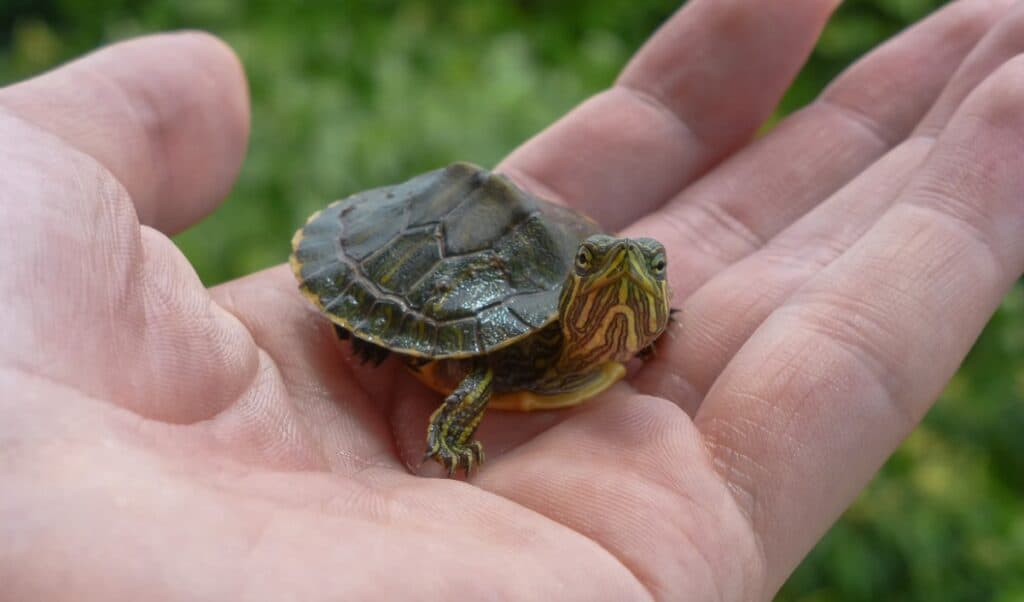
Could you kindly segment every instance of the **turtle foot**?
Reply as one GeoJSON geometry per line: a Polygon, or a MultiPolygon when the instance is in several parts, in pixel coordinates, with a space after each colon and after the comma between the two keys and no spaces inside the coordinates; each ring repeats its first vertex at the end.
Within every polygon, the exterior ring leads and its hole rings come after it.
{"type": "Polygon", "coordinates": [[[473,440],[465,444],[454,441],[445,441],[431,432],[428,436],[428,449],[423,460],[432,458],[445,468],[449,478],[453,477],[459,468],[463,468],[467,479],[471,476],[474,467],[484,464],[485,456],[482,445],[479,441],[473,440]]]}

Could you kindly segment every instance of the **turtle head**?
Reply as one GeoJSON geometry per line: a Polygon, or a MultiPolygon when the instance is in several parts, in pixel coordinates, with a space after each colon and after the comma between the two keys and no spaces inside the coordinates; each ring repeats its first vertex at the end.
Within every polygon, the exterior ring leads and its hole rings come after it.
{"type": "Polygon", "coordinates": [[[666,256],[664,246],[656,240],[648,238],[619,238],[601,234],[589,237],[580,244],[560,298],[559,315],[569,361],[584,369],[609,361],[625,361],[650,345],[666,328],[669,318],[669,292],[666,280],[666,256]]]}

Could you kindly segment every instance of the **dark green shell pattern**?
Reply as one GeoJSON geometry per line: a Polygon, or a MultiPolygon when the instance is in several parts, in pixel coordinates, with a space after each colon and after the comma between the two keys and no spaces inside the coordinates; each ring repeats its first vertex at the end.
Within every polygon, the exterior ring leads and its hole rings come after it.
{"type": "Polygon", "coordinates": [[[421,175],[401,184],[365,191],[336,202],[313,216],[295,237],[292,264],[303,290],[334,322],[360,338],[399,353],[430,358],[468,357],[493,352],[534,332],[556,319],[559,294],[581,241],[599,230],[596,224],[580,214],[524,192],[505,177],[466,163],[459,163],[421,175]]]}

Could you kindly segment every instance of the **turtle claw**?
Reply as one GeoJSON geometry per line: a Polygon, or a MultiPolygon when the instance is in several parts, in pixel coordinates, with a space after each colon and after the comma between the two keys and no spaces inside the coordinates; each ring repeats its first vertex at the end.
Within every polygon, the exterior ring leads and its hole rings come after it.
{"type": "Polygon", "coordinates": [[[485,456],[483,446],[479,441],[473,441],[471,445],[472,450],[476,458],[477,465],[482,465],[485,460],[485,456]]]}
{"type": "Polygon", "coordinates": [[[467,480],[471,475],[474,465],[481,466],[484,461],[483,445],[478,441],[472,441],[464,452],[465,464],[465,473],[467,480]]]}
{"type": "Polygon", "coordinates": [[[478,441],[473,441],[467,445],[437,441],[433,441],[424,457],[424,461],[431,458],[437,461],[447,472],[449,478],[454,477],[459,468],[463,468],[466,479],[470,477],[474,468],[483,464],[484,458],[483,445],[478,441]]]}

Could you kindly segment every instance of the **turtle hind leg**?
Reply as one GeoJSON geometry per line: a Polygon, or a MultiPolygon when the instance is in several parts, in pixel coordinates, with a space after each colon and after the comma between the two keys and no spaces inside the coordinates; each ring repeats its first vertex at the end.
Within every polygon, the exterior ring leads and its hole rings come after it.
{"type": "Polygon", "coordinates": [[[337,335],[340,340],[346,340],[351,339],[352,352],[360,359],[361,365],[371,360],[376,367],[386,359],[390,352],[385,348],[364,340],[356,336],[353,336],[351,332],[339,325],[334,324],[334,328],[337,335]]]}
{"type": "Polygon", "coordinates": [[[427,450],[425,458],[435,458],[447,471],[450,478],[457,470],[462,465],[468,478],[475,464],[483,464],[484,454],[482,444],[473,438],[491,396],[493,373],[490,368],[481,366],[473,369],[460,383],[431,416],[427,434],[427,450]]]}

